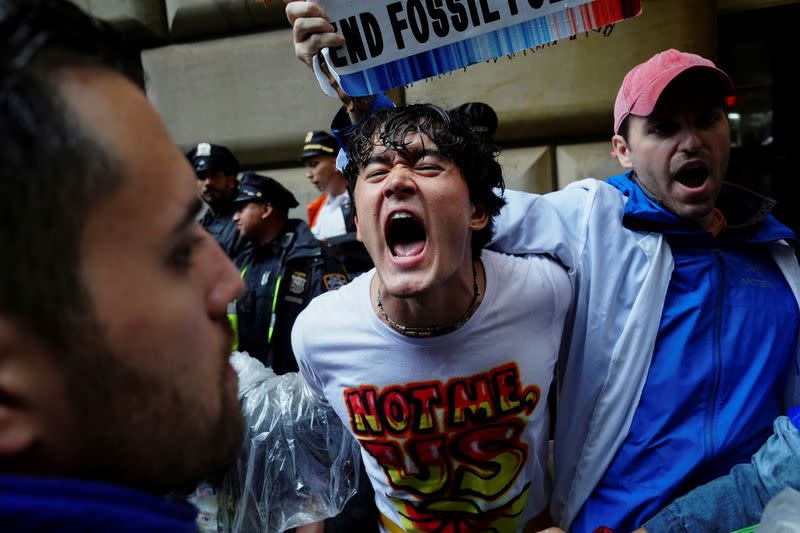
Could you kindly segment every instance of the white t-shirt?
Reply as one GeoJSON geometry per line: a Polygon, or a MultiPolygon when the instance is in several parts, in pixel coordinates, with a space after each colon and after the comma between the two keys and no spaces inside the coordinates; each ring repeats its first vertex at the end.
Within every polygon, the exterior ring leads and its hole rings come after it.
{"type": "Polygon", "coordinates": [[[323,204],[311,230],[315,237],[319,239],[325,239],[343,234],[347,232],[342,208],[349,204],[350,199],[346,190],[345,192],[337,196],[327,195],[325,203],[323,204]]]}
{"type": "Polygon", "coordinates": [[[452,530],[518,530],[546,507],[551,493],[546,471],[549,416],[546,403],[572,289],[562,266],[543,256],[520,258],[484,251],[481,258],[487,275],[484,299],[470,320],[459,330],[439,337],[416,339],[401,335],[382,323],[373,310],[369,288],[374,269],[338,290],[316,297],[297,319],[292,335],[293,347],[302,373],[311,388],[323,394],[361,445],[367,472],[372,482],[379,511],[406,531],[439,529],[431,524],[459,523],[452,530]]]}

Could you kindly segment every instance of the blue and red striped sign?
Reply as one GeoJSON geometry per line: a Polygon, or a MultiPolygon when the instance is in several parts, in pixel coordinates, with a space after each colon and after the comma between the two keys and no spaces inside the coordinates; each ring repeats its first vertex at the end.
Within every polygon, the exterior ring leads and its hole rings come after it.
{"type": "Polygon", "coordinates": [[[381,0],[314,0],[323,7],[339,33],[345,37],[346,47],[328,50],[325,56],[329,67],[338,75],[340,85],[351,96],[367,95],[435,76],[592,30],[639,15],[641,11],[641,0],[409,0],[401,1],[381,0]]]}

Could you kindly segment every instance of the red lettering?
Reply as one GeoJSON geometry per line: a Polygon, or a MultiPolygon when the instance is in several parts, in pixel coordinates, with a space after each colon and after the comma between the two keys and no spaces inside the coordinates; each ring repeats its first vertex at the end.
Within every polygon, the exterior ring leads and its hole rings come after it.
{"type": "Polygon", "coordinates": [[[357,434],[381,434],[383,431],[376,407],[376,398],[377,394],[374,387],[363,387],[361,390],[357,389],[347,389],[344,391],[345,399],[345,404],[347,405],[353,431],[357,434]]]}
{"type": "Polygon", "coordinates": [[[495,411],[488,379],[484,376],[476,376],[471,383],[464,381],[454,381],[449,386],[450,403],[449,416],[449,423],[454,426],[464,426],[468,420],[479,422],[494,418],[495,411]]]}
{"type": "Polygon", "coordinates": [[[387,476],[390,485],[398,489],[402,489],[421,497],[425,497],[442,490],[447,484],[449,477],[449,472],[446,459],[442,453],[444,438],[409,441],[406,446],[406,453],[403,454],[396,443],[384,441],[372,441],[360,440],[361,444],[383,469],[387,476]]]}
{"type": "Polygon", "coordinates": [[[522,420],[514,420],[504,423],[473,429],[459,436],[452,444],[453,455],[459,459],[462,466],[456,473],[456,485],[463,494],[478,496],[482,498],[491,499],[501,496],[510,488],[525,465],[528,447],[521,439],[525,424],[522,420]]]}
{"type": "Polygon", "coordinates": [[[410,393],[413,404],[415,430],[422,433],[436,430],[436,420],[434,406],[440,404],[441,400],[439,389],[436,385],[426,385],[419,388],[411,389],[410,393]]]}
{"type": "Polygon", "coordinates": [[[502,369],[493,375],[493,379],[499,398],[499,406],[501,413],[506,413],[518,411],[521,404],[519,396],[521,385],[516,364],[510,368],[502,369]]]}
{"type": "Polygon", "coordinates": [[[386,392],[382,392],[380,399],[381,412],[384,421],[389,431],[397,434],[402,433],[408,428],[411,416],[409,406],[402,392],[395,389],[386,392]]]}

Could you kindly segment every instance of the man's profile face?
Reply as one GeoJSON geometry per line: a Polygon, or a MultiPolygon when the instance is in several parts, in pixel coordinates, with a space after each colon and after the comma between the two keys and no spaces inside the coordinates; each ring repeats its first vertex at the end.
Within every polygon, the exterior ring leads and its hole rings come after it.
{"type": "Polygon", "coordinates": [[[255,202],[250,202],[243,205],[237,206],[238,208],[233,218],[237,229],[242,237],[251,240],[255,237],[262,220],[263,220],[267,205],[255,202]]]}
{"type": "Polygon", "coordinates": [[[333,195],[341,194],[346,186],[343,177],[336,167],[336,158],[332,156],[314,156],[304,160],[307,176],[314,186],[321,192],[333,195]]]}
{"type": "Polygon", "coordinates": [[[413,133],[406,138],[407,150],[402,153],[389,150],[382,146],[374,147],[371,156],[358,174],[354,192],[358,238],[363,241],[375,265],[386,292],[398,297],[409,297],[424,293],[447,282],[466,264],[471,264],[471,233],[482,229],[488,221],[488,217],[471,203],[467,184],[460,170],[452,160],[443,155],[427,136],[413,133]]]}
{"type": "Polygon", "coordinates": [[[630,116],[627,140],[616,134],[613,141],[622,165],[634,169],[639,182],[669,210],[682,218],[694,220],[702,224],[707,220],[719,194],[722,181],[726,174],[730,151],[730,131],[721,96],[707,76],[683,75],[664,91],[654,111],[649,117],[630,116]]]}
{"type": "Polygon", "coordinates": [[[222,171],[214,170],[202,171],[197,174],[198,187],[201,198],[208,203],[212,203],[229,198],[232,194],[236,181],[236,175],[227,175],[222,171]]]}
{"type": "Polygon", "coordinates": [[[238,452],[244,426],[236,395],[237,379],[228,361],[232,339],[224,308],[243,290],[237,271],[212,239],[195,220],[199,203],[194,173],[165,130],[143,93],[118,75],[101,71],[72,71],[64,75],[59,85],[70,108],[77,114],[85,129],[103,144],[125,172],[125,182],[88,214],[82,241],[81,275],[93,310],[97,343],[77,355],[67,369],[76,397],[66,399],[64,408],[80,410],[83,423],[79,434],[62,436],[82,443],[85,469],[98,468],[101,478],[160,491],[222,472],[238,452]],[[149,153],[146,163],[138,154],[149,153]]]}

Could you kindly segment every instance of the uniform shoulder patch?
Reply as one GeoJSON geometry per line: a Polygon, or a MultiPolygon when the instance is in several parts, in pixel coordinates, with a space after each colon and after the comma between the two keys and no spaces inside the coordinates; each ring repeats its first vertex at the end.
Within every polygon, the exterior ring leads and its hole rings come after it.
{"type": "Polygon", "coordinates": [[[307,275],[303,272],[299,272],[295,271],[297,272],[293,272],[290,281],[289,292],[293,294],[302,294],[305,290],[306,285],[307,281],[307,275]]]}
{"type": "Polygon", "coordinates": [[[323,283],[326,291],[336,290],[348,283],[348,279],[347,276],[341,273],[331,273],[323,276],[323,283]]]}

